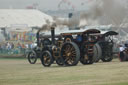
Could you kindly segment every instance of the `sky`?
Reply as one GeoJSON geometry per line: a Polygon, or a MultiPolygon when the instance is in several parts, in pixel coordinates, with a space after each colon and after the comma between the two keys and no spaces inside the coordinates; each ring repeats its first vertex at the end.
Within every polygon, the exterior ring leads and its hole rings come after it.
{"type": "MultiPolygon", "coordinates": [[[[58,8],[58,4],[62,1],[60,0],[0,0],[0,8],[5,8],[3,9],[8,8],[26,8],[28,6],[32,6],[33,3],[37,3],[38,5],[38,9],[45,10],[57,10],[58,8]]],[[[82,9],[80,8],[84,8],[82,6],[86,4],[84,3],[83,5],[83,2],[90,1],[92,0],[65,0],[65,2],[63,3],[61,3],[61,7],[66,8],[67,7],[68,8],[72,8],[73,7],[77,10],[82,9]],[[68,5],[69,4],[71,5],[68,5]]]]}
{"type": "MultiPolygon", "coordinates": [[[[0,9],[10,8],[19,9],[23,9],[29,6],[31,6],[35,3],[39,4],[37,8],[42,11],[53,10],[58,10],[58,6],[60,8],[66,9],[70,8],[74,8],[76,10],[74,11],[85,10],[83,11],[89,14],[85,14],[86,19],[87,17],[87,15],[95,18],[99,17],[106,16],[113,20],[110,21],[114,21],[119,24],[119,20],[121,23],[123,19],[124,21],[124,16],[125,18],[128,14],[128,11],[127,13],[128,8],[128,0],[0,0],[0,9]],[[127,7],[127,9],[127,10],[123,8],[125,8],[125,7],[125,3],[127,7]],[[60,2],[63,1],[63,3],[60,2]],[[60,6],[58,5],[61,4],[60,6]],[[127,5],[126,3],[127,1],[127,5]]],[[[89,18],[90,20],[90,17],[89,18]]]]}
{"type": "MultiPolygon", "coordinates": [[[[74,8],[76,10],[84,10],[89,8],[89,5],[95,1],[97,0],[0,0],[0,9],[3,8],[1,9],[6,9],[10,8],[19,9],[19,8],[21,9],[32,6],[34,3],[38,4],[37,8],[43,10],[56,10],[60,9],[58,7],[61,1],[66,1],[62,3],[61,4],[60,8],[65,9],[71,8],[69,9],[74,8]]],[[[128,1],[126,0],[115,0],[118,1],[124,2],[122,1],[128,1]]]]}

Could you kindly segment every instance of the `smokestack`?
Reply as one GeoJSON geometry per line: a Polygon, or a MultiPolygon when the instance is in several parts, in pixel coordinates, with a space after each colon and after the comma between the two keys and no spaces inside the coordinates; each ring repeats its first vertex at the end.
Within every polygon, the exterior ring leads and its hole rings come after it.
{"type": "Polygon", "coordinates": [[[37,41],[37,46],[39,46],[40,48],[39,37],[39,33],[38,31],[36,35],[37,41]]]}
{"type": "Polygon", "coordinates": [[[52,40],[52,44],[55,45],[55,28],[53,27],[51,27],[51,34],[52,40]]]}
{"type": "Polygon", "coordinates": [[[71,13],[69,13],[68,18],[72,18],[73,14],[71,13]]]}
{"type": "MultiPolygon", "coordinates": [[[[73,15],[72,13],[69,13],[68,16],[69,19],[71,19],[73,15]]],[[[69,27],[69,31],[70,30],[73,28],[69,27]]]]}

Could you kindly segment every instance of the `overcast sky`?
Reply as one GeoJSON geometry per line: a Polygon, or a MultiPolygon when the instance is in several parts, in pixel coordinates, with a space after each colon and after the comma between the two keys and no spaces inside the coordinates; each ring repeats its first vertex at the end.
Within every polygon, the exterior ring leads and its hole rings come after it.
{"type": "MultiPolygon", "coordinates": [[[[13,8],[17,9],[21,8],[25,8],[29,6],[31,6],[35,3],[39,4],[38,5],[38,9],[45,10],[57,10],[58,9],[58,5],[62,0],[0,0],[0,8],[13,8]]],[[[77,10],[79,10],[83,9],[81,10],[85,9],[84,10],[89,8],[89,5],[95,1],[97,0],[63,0],[64,1],[66,2],[62,3],[61,4],[61,8],[67,9],[65,8],[70,8],[74,7],[76,11],[77,10]]],[[[120,2],[124,1],[128,1],[126,0],[115,0],[118,1],[122,1],[120,2]]]]}
{"type": "MultiPolygon", "coordinates": [[[[40,9],[49,10],[57,10],[58,8],[58,4],[59,4],[61,0],[0,0],[0,8],[27,8],[25,7],[30,6],[34,3],[37,3],[38,4],[38,8],[40,9]]],[[[66,4],[64,3],[63,2],[62,7],[64,4],[65,8],[67,6],[68,7],[67,3],[68,4],[69,3],[70,4],[69,6],[71,9],[72,5],[75,9],[80,9],[80,7],[83,8],[81,6],[83,5],[82,2],[85,2],[89,0],[66,0],[66,4]]]]}

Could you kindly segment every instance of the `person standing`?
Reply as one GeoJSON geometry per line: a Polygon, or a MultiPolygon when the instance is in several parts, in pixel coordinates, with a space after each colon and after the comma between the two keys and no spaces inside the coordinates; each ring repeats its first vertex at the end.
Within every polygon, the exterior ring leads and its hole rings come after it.
{"type": "Polygon", "coordinates": [[[119,54],[120,60],[120,61],[124,61],[125,60],[125,56],[124,53],[125,47],[122,45],[121,44],[119,48],[120,52],[119,54]]]}

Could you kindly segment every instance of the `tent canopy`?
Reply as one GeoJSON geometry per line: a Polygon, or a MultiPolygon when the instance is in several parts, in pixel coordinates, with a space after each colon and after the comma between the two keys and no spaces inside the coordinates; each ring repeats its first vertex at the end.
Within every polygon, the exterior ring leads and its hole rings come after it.
{"type": "Polygon", "coordinates": [[[4,27],[8,27],[6,28],[16,26],[18,25],[19,27],[20,25],[23,26],[32,27],[37,27],[35,26],[40,27],[45,24],[46,24],[47,19],[48,20],[51,22],[53,21],[52,17],[38,10],[34,9],[0,9],[0,28],[4,27]]]}

